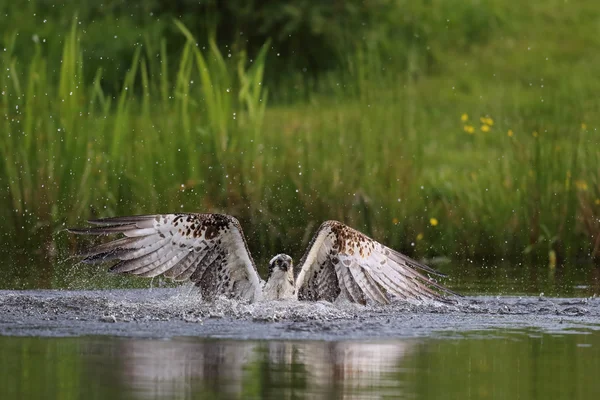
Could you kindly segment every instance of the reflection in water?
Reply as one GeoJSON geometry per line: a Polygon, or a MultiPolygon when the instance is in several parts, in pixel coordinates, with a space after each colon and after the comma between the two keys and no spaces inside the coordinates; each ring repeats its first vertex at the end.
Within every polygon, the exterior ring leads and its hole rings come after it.
{"type": "Polygon", "coordinates": [[[600,391],[600,331],[588,329],[546,333],[525,329],[451,333],[449,337],[394,340],[379,343],[366,341],[328,342],[318,341],[268,341],[212,340],[196,338],[176,338],[171,340],[131,339],[105,337],[45,338],[27,337],[0,337],[0,391],[2,400],[55,398],[96,400],[143,399],[299,399],[337,399],[425,398],[462,399],[500,398],[511,399],[597,399],[600,391]]]}
{"type": "Polygon", "coordinates": [[[182,340],[177,342],[167,341],[136,340],[119,342],[119,357],[122,367],[120,379],[142,398],[164,398],[183,395],[187,397],[197,392],[218,394],[230,398],[262,397],[266,396],[281,399],[290,399],[310,393],[312,398],[379,398],[387,393],[398,395],[399,383],[390,376],[390,371],[397,371],[398,365],[411,346],[409,342],[397,341],[390,343],[330,342],[287,342],[281,341],[259,342],[229,341],[202,341],[182,340]],[[260,390],[254,391],[248,383],[254,381],[260,384],[260,390]],[[376,388],[376,396],[372,395],[373,388],[376,388]]]}
{"type": "MultiPolygon", "coordinates": [[[[295,344],[283,343],[275,343],[275,345],[284,346],[298,352],[298,357],[295,363],[304,365],[307,370],[307,387],[316,394],[323,394],[322,398],[330,398],[335,395],[345,398],[362,398],[376,387],[378,395],[383,396],[388,389],[393,393],[399,394],[399,382],[392,377],[390,373],[398,369],[403,357],[410,349],[412,343],[404,341],[396,341],[392,343],[331,342],[312,342],[295,344]]],[[[285,361],[278,364],[286,365],[285,361]]],[[[273,363],[273,359],[269,360],[273,363]]]]}
{"type": "Polygon", "coordinates": [[[174,346],[174,341],[140,340],[126,340],[119,343],[119,360],[122,366],[121,377],[123,384],[130,386],[134,393],[139,394],[141,398],[148,398],[149,394],[156,398],[171,397],[175,395],[190,395],[196,391],[195,382],[203,383],[203,391],[219,392],[224,395],[239,397],[242,391],[243,367],[253,359],[253,352],[257,344],[253,342],[205,341],[179,340],[174,346]]]}

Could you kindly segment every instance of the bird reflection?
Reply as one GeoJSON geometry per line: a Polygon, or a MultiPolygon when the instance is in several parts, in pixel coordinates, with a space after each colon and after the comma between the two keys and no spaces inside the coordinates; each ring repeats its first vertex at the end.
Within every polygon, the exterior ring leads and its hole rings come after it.
{"type": "Polygon", "coordinates": [[[124,385],[140,398],[169,398],[174,396],[184,398],[267,398],[290,399],[308,395],[314,398],[375,399],[398,394],[402,390],[399,374],[403,357],[410,352],[415,342],[401,341],[376,343],[352,342],[324,342],[195,340],[188,339],[163,341],[149,340],[133,340],[123,341],[119,357],[122,365],[120,373],[124,385]]]}
{"type": "MultiPolygon", "coordinates": [[[[268,344],[268,353],[271,369],[275,372],[273,377],[274,383],[281,381],[282,375],[292,383],[280,388],[275,398],[293,398],[298,394],[309,394],[313,397],[326,399],[331,398],[358,399],[381,398],[387,395],[399,393],[400,385],[397,375],[403,357],[409,352],[412,343],[398,341],[378,343],[350,342],[272,342],[268,344]],[[298,393],[295,383],[300,378],[306,382],[298,393]],[[298,372],[298,366],[302,367],[298,372]]],[[[274,384],[271,388],[278,388],[274,384]]]]}
{"type": "Polygon", "coordinates": [[[228,398],[241,398],[242,383],[244,372],[244,366],[252,360],[256,343],[240,341],[235,342],[223,341],[196,341],[180,339],[163,341],[151,340],[132,340],[123,342],[120,357],[122,361],[122,376],[125,385],[130,387],[133,393],[144,399],[151,398],[196,397],[197,393],[207,394],[217,393],[228,398]]]}

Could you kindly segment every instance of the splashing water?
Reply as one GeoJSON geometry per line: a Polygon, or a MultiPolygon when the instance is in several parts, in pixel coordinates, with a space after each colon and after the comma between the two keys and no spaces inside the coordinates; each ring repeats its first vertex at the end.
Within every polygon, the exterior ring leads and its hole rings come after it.
{"type": "Polygon", "coordinates": [[[427,336],[501,327],[533,327],[549,331],[577,328],[600,330],[600,298],[563,299],[538,297],[465,297],[451,305],[434,302],[409,302],[399,301],[386,306],[375,305],[363,306],[343,301],[334,303],[322,302],[270,301],[250,304],[222,298],[210,303],[204,302],[196,292],[188,287],[173,288],[79,291],[0,291],[0,335],[71,336],[75,335],[98,334],[150,337],[188,336],[250,338],[258,339],[277,338],[330,340],[399,337],[427,336]]]}

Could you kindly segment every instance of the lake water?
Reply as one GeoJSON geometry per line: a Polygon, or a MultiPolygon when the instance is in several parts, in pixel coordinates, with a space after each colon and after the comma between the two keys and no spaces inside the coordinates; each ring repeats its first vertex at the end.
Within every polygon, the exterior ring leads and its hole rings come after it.
{"type": "Polygon", "coordinates": [[[48,290],[0,291],[0,398],[5,399],[254,399],[338,398],[359,399],[412,398],[477,399],[598,399],[600,394],[600,298],[494,297],[464,297],[454,304],[397,303],[387,306],[362,306],[346,303],[269,302],[247,305],[224,299],[208,305],[184,288],[79,291],[48,290]]]}
{"type": "MultiPolygon", "coordinates": [[[[591,263],[573,263],[550,268],[547,264],[513,263],[499,261],[477,262],[468,261],[448,263],[434,263],[423,260],[448,276],[439,280],[441,283],[462,294],[511,295],[538,295],[543,292],[546,296],[581,297],[600,295],[600,267],[591,263]]],[[[14,251],[14,249],[0,246],[0,289],[71,289],[76,290],[87,289],[110,288],[154,287],[165,284],[169,285],[168,281],[160,279],[151,280],[107,273],[108,265],[92,265],[78,263],[79,259],[73,256],[73,251],[61,245],[54,256],[48,256],[49,251],[42,246],[33,252],[14,251]]],[[[268,260],[256,260],[263,277],[267,275],[266,266],[268,260]]]]}
{"type": "Polygon", "coordinates": [[[468,296],[453,305],[399,303],[385,307],[363,307],[350,304],[302,303],[246,305],[225,301],[205,305],[186,288],[159,288],[164,282],[107,275],[104,267],[77,264],[68,259],[56,264],[29,263],[27,259],[2,266],[0,297],[0,399],[254,399],[331,399],[436,398],[453,399],[600,399],[600,298],[600,269],[587,264],[551,269],[546,266],[496,265],[442,265],[437,267],[451,276],[441,282],[468,296]]]}
{"type": "Polygon", "coordinates": [[[166,339],[132,338],[104,336],[59,337],[0,337],[0,385],[3,399],[191,399],[377,399],[390,398],[483,399],[598,399],[600,392],[600,332],[543,333],[533,329],[501,329],[482,331],[470,331],[427,338],[411,338],[384,340],[321,341],[287,340],[242,340],[181,337],[166,339]]]}

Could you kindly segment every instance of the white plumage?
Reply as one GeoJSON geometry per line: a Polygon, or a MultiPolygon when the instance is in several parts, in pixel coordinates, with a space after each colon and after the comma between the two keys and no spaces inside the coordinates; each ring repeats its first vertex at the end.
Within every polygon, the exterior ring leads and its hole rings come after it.
{"type": "Polygon", "coordinates": [[[409,258],[396,251],[337,221],[326,221],[319,228],[300,263],[299,273],[295,277],[292,258],[282,253],[272,258],[269,264],[269,276],[266,283],[262,282],[250,253],[239,222],[232,216],[220,214],[165,214],[110,218],[91,221],[92,228],[70,229],[72,233],[98,235],[122,233],[125,237],[97,246],[85,252],[83,261],[91,263],[118,260],[109,271],[148,277],[163,276],[179,281],[192,281],[199,287],[204,298],[211,299],[220,295],[250,301],[288,299],[333,301],[342,296],[351,301],[364,304],[371,301],[386,305],[391,298],[448,300],[443,294],[456,294],[416,270],[439,275],[436,271],[409,258]]]}

